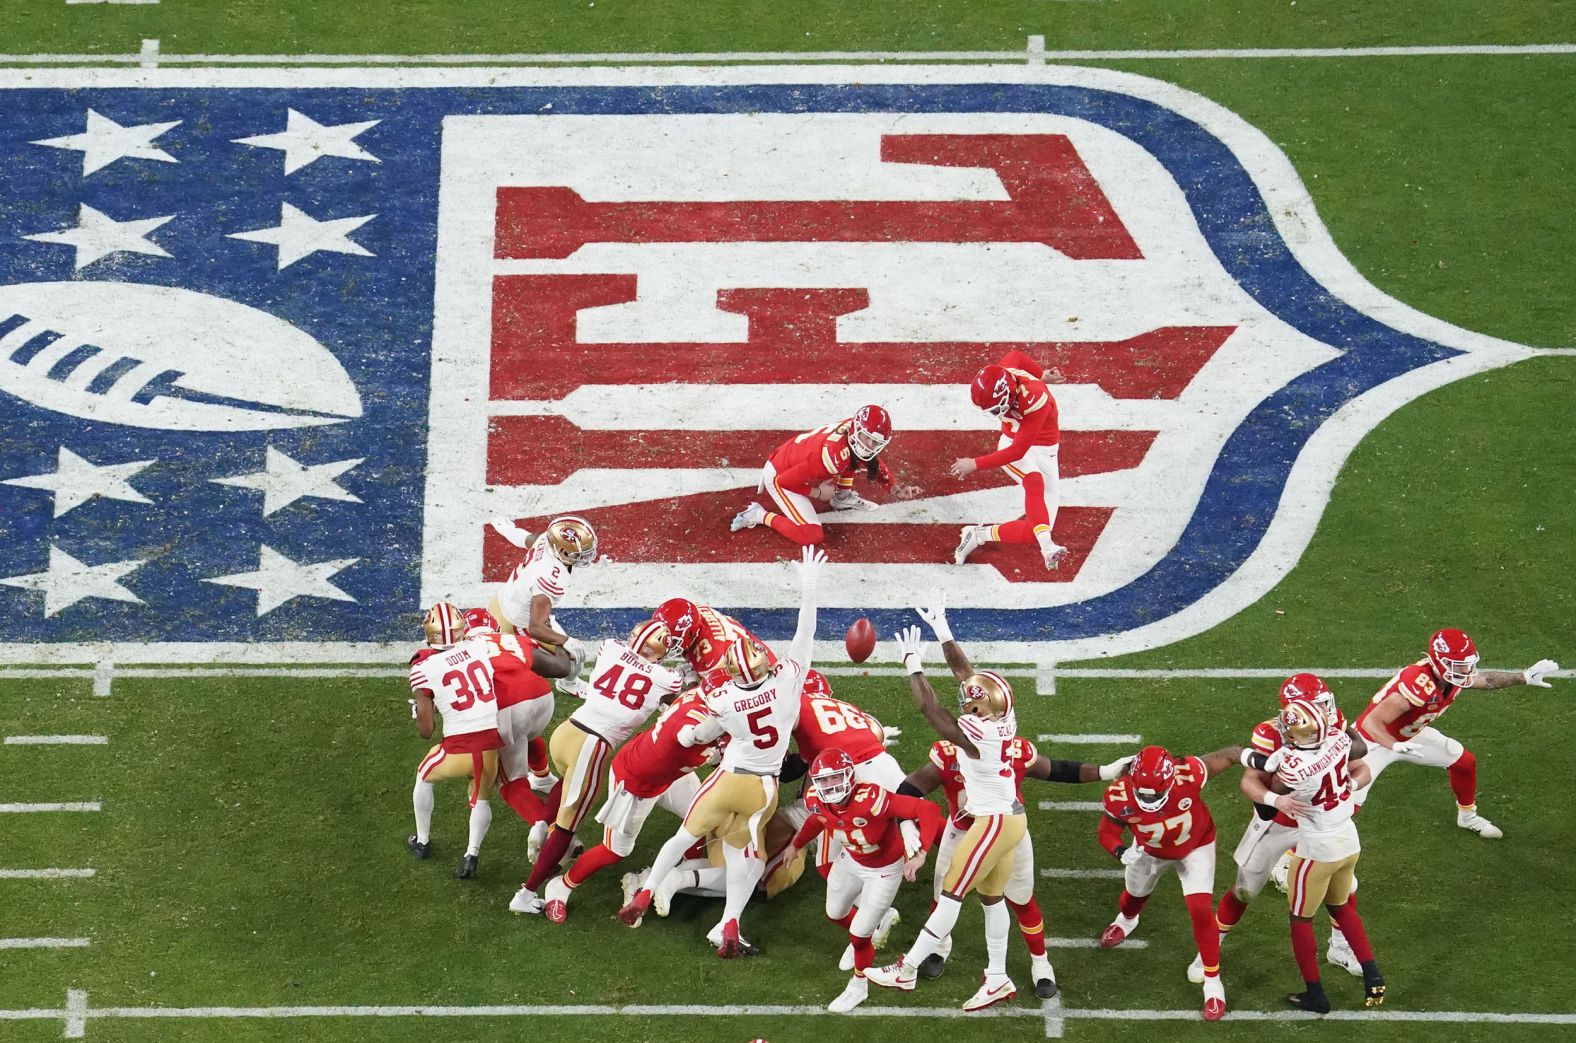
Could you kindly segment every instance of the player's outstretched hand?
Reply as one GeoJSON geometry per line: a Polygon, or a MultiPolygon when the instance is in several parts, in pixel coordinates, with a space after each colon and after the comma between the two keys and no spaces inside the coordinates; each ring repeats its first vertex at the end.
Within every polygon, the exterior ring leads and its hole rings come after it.
{"type": "Polygon", "coordinates": [[[894,636],[900,658],[906,671],[911,674],[923,672],[923,660],[926,644],[922,639],[921,630],[916,625],[904,629],[894,636]]]}
{"type": "Polygon", "coordinates": [[[801,560],[798,567],[803,584],[807,587],[813,586],[820,570],[829,561],[826,554],[818,545],[808,545],[803,548],[801,560]]]}
{"type": "Polygon", "coordinates": [[[975,471],[977,468],[972,458],[965,457],[956,459],[950,467],[950,473],[954,476],[960,479],[964,478],[975,471]]]}
{"type": "Polygon", "coordinates": [[[1275,807],[1282,812],[1293,817],[1299,814],[1305,814],[1311,810],[1311,805],[1288,794],[1282,794],[1275,800],[1275,807]]]}
{"type": "Polygon", "coordinates": [[[945,593],[938,588],[933,588],[928,595],[928,606],[916,606],[915,610],[920,617],[933,631],[937,641],[944,644],[954,639],[945,614],[945,593]]]}
{"type": "Polygon", "coordinates": [[[882,725],[883,737],[883,744],[884,748],[889,748],[897,744],[898,739],[902,734],[902,730],[897,727],[882,725]]]}
{"type": "Polygon", "coordinates": [[[509,542],[517,548],[523,549],[529,546],[534,538],[533,534],[521,527],[512,519],[505,516],[500,516],[489,519],[488,524],[509,542]]]}
{"type": "Polygon", "coordinates": [[[1102,781],[1112,781],[1124,774],[1132,762],[1136,759],[1136,755],[1128,755],[1100,766],[1099,777],[1102,781]]]}
{"type": "Polygon", "coordinates": [[[1529,685],[1548,688],[1553,686],[1546,680],[1548,675],[1560,669],[1558,662],[1548,659],[1542,659],[1526,669],[1523,673],[1525,683],[1529,685]]]}

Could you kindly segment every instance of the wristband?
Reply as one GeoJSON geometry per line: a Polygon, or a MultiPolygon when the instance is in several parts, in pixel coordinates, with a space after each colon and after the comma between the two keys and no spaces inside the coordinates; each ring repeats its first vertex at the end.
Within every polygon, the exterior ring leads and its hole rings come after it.
{"type": "Polygon", "coordinates": [[[1279,798],[1282,794],[1278,794],[1273,791],[1269,791],[1265,797],[1257,798],[1256,803],[1272,809],[1279,810],[1277,802],[1279,798]]]}
{"type": "Polygon", "coordinates": [[[938,619],[930,625],[938,642],[944,644],[955,640],[954,636],[946,619],[944,613],[938,613],[938,619]]]}
{"type": "Polygon", "coordinates": [[[913,675],[923,674],[924,670],[923,666],[922,657],[916,652],[911,651],[905,653],[903,657],[903,665],[908,674],[913,675]]]}

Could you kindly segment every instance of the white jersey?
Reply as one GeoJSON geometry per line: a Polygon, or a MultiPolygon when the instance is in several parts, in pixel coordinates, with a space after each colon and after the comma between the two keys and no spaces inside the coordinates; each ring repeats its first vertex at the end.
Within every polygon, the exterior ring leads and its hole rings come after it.
{"type": "Polygon", "coordinates": [[[1312,806],[1310,811],[1296,816],[1300,833],[1296,848],[1296,854],[1313,861],[1338,861],[1361,850],[1357,830],[1352,820],[1355,808],[1348,767],[1352,744],[1344,731],[1334,735],[1316,750],[1304,750],[1283,746],[1268,758],[1265,770],[1285,784],[1293,796],[1312,806]]]}
{"type": "Polygon", "coordinates": [[[706,696],[708,703],[731,738],[724,751],[720,767],[724,770],[774,776],[779,773],[799,717],[805,667],[791,657],[778,661],[766,681],[752,689],[742,689],[731,681],[706,696]]]}
{"type": "Polygon", "coordinates": [[[497,712],[494,689],[494,673],[491,661],[493,646],[480,639],[468,639],[446,650],[424,649],[413,659],[410,670],[410,684],[413,692],[428,691],[441,715],[445,737],[497,729],[497,712]]]}
{"type": "Polygon", "coordinates": [[[546,597],[555,609],[565,593],[570,570],[559,559],[550,546],[545,532],[534,540],[521,563],[517,565],[499,592],[499,604],[508,621],[518,628],[523,628],[529,622],[531,600],[538,595],[546,597]]]}
{"type": "Polygon", "coordinates": [[[609,639],[603,642],[590,675],[589,690],[584,702],[572,712],[571,720],[617,747],[639,730],[658,707],[663,696],[678,694],[683,688],[683,677],[678,672],[638,655],[622,642],[609,639]]]}
{"type": "Polygon", "coordinates": [[[964,812],[975,817],[1020,813],[1024,810],[1017,796],[1017,778],[1012,762],[1012,741],[1016,736],[1015,716],[1009,713],[1005,718],[992,720],[971,714],[960,715],[958,722],[961,730],[974,746],[979,756],[970,758],[965,750],[959,748],[957,761],[964,783],[964,812]]]}

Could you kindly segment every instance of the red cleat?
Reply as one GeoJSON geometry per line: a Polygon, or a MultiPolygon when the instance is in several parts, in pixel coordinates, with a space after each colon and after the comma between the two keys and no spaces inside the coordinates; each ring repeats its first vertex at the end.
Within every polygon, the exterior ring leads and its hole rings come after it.
{"type": "Polygon", "coordinates": [[[716,950],[720,958],[727,959],[732,959],[738,956],[740,949],[740,932],[738,923],[736,919],[730,919],[723,925],[721,943],[716,950]]]}
{"type": "Polygon", "coordinates": [[[1126,939],[1126,932],[1117,923],[1111,923],[1101,935],[1099,944],[1103,948],[1113,948],[1121,944],[1126,939]]]}
{"type": "Polygon", "coordinates": [[[1208,998],[1203,1005],[1203,1017],[1207,1022],[1219,1021],[1226,1014],[1226,1005],[1224,999],[1214,998],[1208,998]]]}
{"type": "Polygon", "coordinates": [[[618,911],[617,917],[627,925],[632,927],[637,926],[650,907],[652,900],[652,892],[648,889],[643,888],[636,892],[632,899],[618,911]]]}
{"type": "Polygon", "coordinates": [[[563,924],[567,918],[567,904],[562,901],[555,901],[546,902],[544,909],[544,913],[547,920],[555,924],[563,924]]]}

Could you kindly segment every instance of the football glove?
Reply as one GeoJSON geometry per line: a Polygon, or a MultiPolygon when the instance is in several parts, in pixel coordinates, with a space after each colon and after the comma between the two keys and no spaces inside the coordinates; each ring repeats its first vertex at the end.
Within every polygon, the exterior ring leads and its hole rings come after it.
{"type": "Polygon", "coordinates": [[[916,606],[916,612],[924,622],[928,624],[934,633],[937,641],[943,644],[954,640],[945,612],[945,593],[939,589],[932,589],[929,596],[930,608],[916,606]]]}
{"type": "Polygon", "coordinates": [[[1129,755],[1100,766],[1099,776],[1102,781],[1111,781],[1119,777],[1135,759],[1135,755],[1129,755]]]}
{"type": "Polygon", "coordinates": [[[921,631],[916,625],[904,629],[894,636],[904,668],[909,674],[918,674],[923,672],[923,656],[927,644],[921,639],[921,631]]]}
{"type": "Polygon", "coordinates": [[[523,549],[529,546],[534,538],[533,534],[516,524],[515,520],[501,516],[490,519],[488,524],[511,544],[518,548],[523,549]]]}
{"type": "Polygon", "coordinates": [[[829,502],[832,509],[839,511],[848,510],[867,511],[875,509],[877,504],[862,497],[853,488],[840,488],[831,495],[829,502]]]}
{"type": "Polygon", "coordinates": [[[1143,853],[1142,849],[1138,844],[1134,843],[1123,849],[1119,856],[1120,862],[1125,866],[1130,866],[1137,862],[1143,853]]]}
{"type": "Polygon", "coordinates": [[[814,590],[820,569],[827,563],[828,558],[825,552],[815,545],[804,546],[798,567],[802,585],[806,591],[814,590]]]}
{"type": "Polygon", "coordinates": [[[416,701],[413,697],[407,700],[410,706],[410,714],[412,719],[418,719],[418,713],[416,701]]]}
{"type": "Polygon", "coordinates": [[[897,744],[898,739],[902,734],[902,729],[890,726],[883,726],[883,747],[889,748],[897,744]]]}
{"type": "Polygon", "coordinates": [[[1395,742],[1392,748],[1393,752],[1400,756],[1405,757],[1420,758],[1424,755],[1422,749],[1417,745],[1413,743],[1405,741],[1395,742]]]}
{"type": "Polygon", "coordinates": [[[1559,670],[1559,664],[1553,660],[1542,659],[1526,669],[1523,673],[1524,682],[1528,685],[1548,688],[1553,686],[1545,679],[1549,674],[1559,670]]]}

